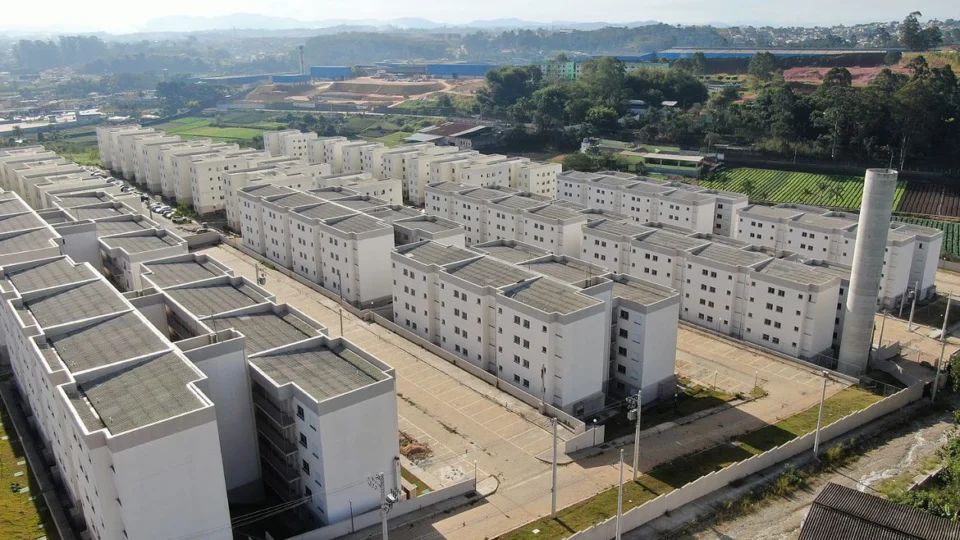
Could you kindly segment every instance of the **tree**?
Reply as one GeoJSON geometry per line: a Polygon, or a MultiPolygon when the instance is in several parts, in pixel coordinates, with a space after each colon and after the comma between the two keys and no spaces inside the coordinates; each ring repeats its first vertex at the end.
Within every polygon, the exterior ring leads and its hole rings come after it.
{"type": "Polygon", "coordinates": [[[761,81],[769,81],[772,77],[774,73],[778,68],[778,63],[776,58],[771,52],[757,52],[751,59],[748,66],[748,73],[752,76],[761,81]]]}
{"type": "Polygon", "coordinates": [[[568,115],[566,108],[569,98],[569,93],[564,85],[554,84],[536,91],[533,96],[534,111],[533,116],[533,121],[536,125],[539,132],[559,129],[566,125],[566,119],[568,115]]]}
{"type": "Polygon", "coordinates": [[[12,137],[17,140],[22,140],[24,136],[24,133],[22,128],[18,125],[13,127],[12,132],[12,137]]]}
{"type": "Polygon", "coordinates": [[[605,57],[597,59],[592,59],[583,63],[581,76],[578,82],[579,87],[584,90],[587,97],[596,105],[603,105],[619,112],[624,111],[624,101],[626,97],[625,82],[625,67],[623,62],[612,57],[605,57]]]}
{"type": "Polygon", "coordinates": [[[597,171],[597,166],[596,161],[592,156],[579,152],[575,152],[564,157],[562,165],[564,170],[573,170],[587,172],[597,171]]]}
{"type": "Polygon", "coordinates": [[[453,108],[453,101],[450,95],[446,93],[440,93],[437,98],[437,103],[438,107],[445,108],[453,108]]]}
{"type": "Polygon", "coordinates": [[[902,45],[912,51],[924,51],[938,46],[943,40],[939,27],[935,26],[929,26],[926,28],[922,28],[918,20],[922,15],[918,10],[909,14],[900,25],[899,34],[899,40],[902,45]]]}
{"type": "Polygon", "coordinates": [[[707,59],[705,54],[701,51],[696,51],[691,58],[693,73],[699,76],[706,74],[707,63],[707,59]]]}
{"type": "Polygon", "coordinates": [[[539,67],[535,66],[503,66],[487,71],[486,76],[486,86],[477,91],[477,98],[482,104],[502,108],[510,107],[523,97],[531,97],[533,93],[540,85],[542,77],[539,67]]]}
{"type": "Polygon", "coordinates": [[[586,121],[599,131],[608,133],[617,131],[619,127],[618,122],[619,117],[616,111],[610,107],[602,106],[595,106],[587,110],[586,121]]]}

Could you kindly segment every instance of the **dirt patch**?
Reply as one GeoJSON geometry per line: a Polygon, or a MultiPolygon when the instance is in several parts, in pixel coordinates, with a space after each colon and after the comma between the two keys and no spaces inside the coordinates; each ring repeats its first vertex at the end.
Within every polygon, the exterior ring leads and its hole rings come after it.
{"type": "MultiPolygon", "coordinates": [[[[822,83],[824,77],[831,68],[827,67],[796,67],[784,71],[783,75],[785,80],[789,82],[793,82],[818,85],[822,83]]],[[[884,66],[878,66],[876,67],[855,67],[847,68],[853,78],[853,84],[856,86],[865,86],[875,79],[878,74],[886,67],[884,66]]],[[[894,72],[909,74],[907,70],[900,66],[895,66],[890,68],[894,72]]]]}
{"type": "Polygon", "coordinates": [[[419,95],[444,89],[444,86],[438,82],[399,83],[381,82],[363,82],[345,81],[343,82],[335,82],[328,87],[330,92],[376,95],[401,96],[406,96],[419,95]]]}
{"type": "Polygon", "coordinates": [[[245,101],[253,101],[258,102],[273,103],[289,101],[300,101],[304,102],[309,101],[310,97],[317,93],[319,89],[313,85],[297,86],[278,86],[271,84],[263,84],[253,90],[246,96],[245,101]]]}
{"type": "Polygon", "coordinates": [[[421,461],[428,458],[433,454],[432,450],[427,444],[417,441],[403,431],[399,431],[399,446],[401,455],[415,462],[421,461]]]}

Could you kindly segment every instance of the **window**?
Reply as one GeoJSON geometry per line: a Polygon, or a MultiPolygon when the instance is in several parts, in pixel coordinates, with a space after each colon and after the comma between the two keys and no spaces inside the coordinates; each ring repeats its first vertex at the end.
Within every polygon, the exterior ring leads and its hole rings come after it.
{"type": "Polygon", "coordinates": [[[516,374],[515,373],[513,377],[514,381],[514,382],[519,383],[521,380],[520,376],[516,374]]]}
{"type": "Polygon", "coordinates": [[[524,368],[529,368],[530,366],[530,364],[528,360],[523,360],[523,362],[522,364],[524,368]]]}
{"type": "Polygon", "coordinates": [[[619,329],[619,337],[624,338],[628,338],[628,331],[625,329],[619,329]]]}
{"type": "Polygon", "coordinates": [[[514,355],[513,361],[515,362],[513,363],[520,364],[521,362],[521,360],[519,356],[518,355],[514,355]]]}
{"type": "Polygon", "coordinates": [[[520,344],[521,342],[520,337],[516,335],[515,335],[513,340],[515,344],[520,344]]]}
{"type": "Polygon", "coordinates": [[[307,438],[305,434],[301,433],[299,435],[299,444],[305,448],[307,448],[307,438]]]}
{"type": "Polygon", "coordinates": [[[310,465],[305,459],[303,460],[302,461],[302,471],[308,475],[310,474],[310,465]]]}
{"type": "Polygon", "coordinates": [[[626,367],[622,365],[618,364],[617,367],[617,372],[621,374],[626,374],[626,367]]]}
{"type": "Polygon", "coordinates": [[[530,387],[530,383],[528,379],[523,379],[523,385],[525,388],[529,388],[530,387]]]}
{"type": "Polygon", "coordinates": [[[297,417],[299,417],[300,419],[304,419],[304,411],[302,407],[303,406],[297,405],[297,413],[296,411],[297,417]]]}
{"type": "Polygon", "coordinates": [[[520,324],[521,320],[521,319],[519,316],[515,315],[514,318],[514,323],[516,324],[520,324]]]}
{"type": "Polygon", "coordinates": [[[627,356],[627,349],[624,347],[618,347],[618,354],[621,356],[627,356]]]}
{"type": "Polygon", "coordinates": [[[529,340],[524,339],[523,342],[523,348],[528,349],[530,348],[530,344],[529,340]]]}

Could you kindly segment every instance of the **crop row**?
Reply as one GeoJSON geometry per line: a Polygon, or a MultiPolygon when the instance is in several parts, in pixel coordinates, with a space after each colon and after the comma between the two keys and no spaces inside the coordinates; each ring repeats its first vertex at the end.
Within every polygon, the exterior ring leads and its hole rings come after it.
{"type": "MultiPolygon", "coordinates": [[[[707,180],[701,182],[702,186],[718,189],[747,193],[752,201],[775,203],[790,203],[832,207],[855,210],[860,208],[863,189],[863,178],[854,176],[830,175],[746,168],[737,168],[716,173],[707,180]]],[[[895,208],[899,203],[905,188],[905,182],[899,182],[896,191],[895,208]]]]}
{"type": "Polygon", "coordinates": [[[894,217],[896,221],[934,228],[944,231],[942,247],[941,252],[955,258],[960,258],[960,223],[949,222],[929,219],[925,218],[905,217],[894,217]]]}

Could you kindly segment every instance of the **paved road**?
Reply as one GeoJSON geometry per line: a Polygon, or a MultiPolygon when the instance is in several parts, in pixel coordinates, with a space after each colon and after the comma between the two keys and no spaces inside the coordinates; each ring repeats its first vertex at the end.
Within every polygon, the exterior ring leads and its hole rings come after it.
{"type": "MultiPolygon", "coordinates": [[[[492,537],[550,513],[551,467],[535,456],[551,447],[550,424],[531,407],[503,393],[376,324],[367,323],[343,311],[343,335],[397,368],[400,429],[431,446],[434,458],[422,464],[432,478],[447,483],[474,472],[474,459],[479,480],[495,475],[501,484],[497,492],[480,503],[396,530],[389,535],[394,539],[460,538],[469,539],[492,537]]],[[[785,361],[775,359],[702,333],[682,329],[680,351],[693,370],[707,358],[731,372],[752,375],[758,368],[775,398],[764,398],[643,439],[641,469],[648,470],[671,459],[718,443],[814,405],[819,399],[820,378],[785,361]]],[[[617,451],[608,451],[582,458],[560,468],[558,498],[561,509],[613,486],[617,480],[617,451]]],[[[267,287],[280,301],[289,303],[327,326],[332,336],[340,335],[340,313],[337,302],[278,272],[267,270],[267,287]]],[[[254,278],[253,260],[232,247],[222,245],[201,250],[231,267],[240,275],[254,278]]],[[[840,390],[841,384],[831,384],[829,394],[840,390]]],[[[632,444],[623,447],[630,456],[632,444]]]]}

